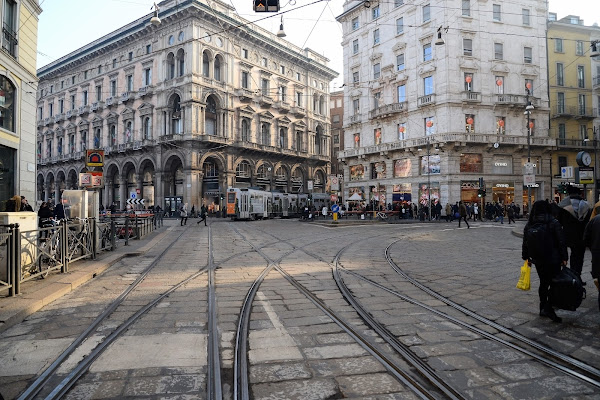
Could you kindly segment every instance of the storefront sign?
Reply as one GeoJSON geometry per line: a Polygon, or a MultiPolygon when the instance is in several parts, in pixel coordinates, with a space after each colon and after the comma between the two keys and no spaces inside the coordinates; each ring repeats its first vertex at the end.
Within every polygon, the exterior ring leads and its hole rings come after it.
{"type": "Polygon", "coordinates": [[[510,184],[502,183],[498,183],[494,185],[494,187],[501,188],[507,188],[511,187],[510,184]]]}

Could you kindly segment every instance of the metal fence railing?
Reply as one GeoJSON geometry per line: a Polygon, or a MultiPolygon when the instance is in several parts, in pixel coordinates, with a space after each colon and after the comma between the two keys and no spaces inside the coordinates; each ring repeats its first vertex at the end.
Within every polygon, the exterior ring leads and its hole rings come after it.
{"type": "Polygon", "coordinates": [[[62,220],[47,227],[22,232],[18,224],[0,225],[0,294],[7,291],[9,296],[14,296],[20,293],[21,283],[39,278],[44,278],[51,272],[68,272],[70,263],[85,259],[95,259],[101,251],[114,251],[122,240],[126,246],[130,240],[142,238],[163,225],[163,213],[152,214],[131,215],[127,214],[120,215],[102,216],[98,222],[95,218],[84,219],[62,220]]]}

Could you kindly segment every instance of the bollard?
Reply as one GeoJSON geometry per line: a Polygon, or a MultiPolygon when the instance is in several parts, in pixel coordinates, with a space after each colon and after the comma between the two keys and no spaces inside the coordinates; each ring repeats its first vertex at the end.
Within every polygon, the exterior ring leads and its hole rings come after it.
{"type": "Polygon", "coordinates": [[[338,219],[338,214],[339,213],[335,212],[333,214],[333,220],[335,223],[338,219]]]}
{"type": "Polygon", "coordinates": [[[92,259],[96,259],[97,253],[98,252],[97,245],[97,223],[95,218],[92,218],[92,259]]]}
{"type": "Polygon", "coordinates": [[[138,218],[137,213],[134,218],[135,226],[135,234],[134,238],[138,240],[139,240],[141,235],[140,230],[138,223],[138,218]]]}
{"type": "Polygon", "coordinates": [[[19,224],[10,224],[9,227],[11,234],[9,240],[8,249],[8,268],[9,282],[12,286],[10,289],[9,294],[12,298],[20,293],[20,287],[21,273],[20,268],[17,267],[17,256],[20,260],[20,250],[17,246],[17,239],[18,229],[14,226],[19,224]]]}
{"type": "Polygon", "coordinates": [[[68,248],[68,242],[67,221],[63,219],[60,225],[60,255],[62,267],[61,268],[61,273],[65,273],[68,272],[68,254],[67,256],[68,248]]]}
{"type": "Polygon", "coordinates": [[[129,217],[127,214],[125,221],[125,246],[129,245],[128,244],[129,238],[129,217]]]}

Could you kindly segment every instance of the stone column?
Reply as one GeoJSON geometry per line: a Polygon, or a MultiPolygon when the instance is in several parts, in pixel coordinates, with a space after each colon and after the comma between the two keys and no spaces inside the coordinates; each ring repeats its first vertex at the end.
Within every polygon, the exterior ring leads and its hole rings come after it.
{"type": "Polygon", "coordinates": [[[126,177],[122,176],[119,176],[119,183],[120,205],[120,209],[122,210],[126,209],[127,202],[126,204],[126,202],[128,198],[127,187],[127,182],[126,177]]]}
{"type": "Polygon", "coordinates": [[[105,207],[105,208],[109,208],[112,204],[113,199],[112,198],[112,189],[113,181],[109,179],[105,179],[104,185],[103,196],[103,203],[105,207]]]}

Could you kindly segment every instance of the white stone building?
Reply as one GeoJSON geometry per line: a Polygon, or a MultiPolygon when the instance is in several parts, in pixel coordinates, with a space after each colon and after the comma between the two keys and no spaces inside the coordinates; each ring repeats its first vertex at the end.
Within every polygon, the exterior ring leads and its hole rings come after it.
{"type": "Polygon", "coordinates": [[[413,2],[397,1],[377,2],[347,1],[338,20],[342,23],[344,36],[345,111],[344,115],[345,149],[338,154],[345,165],[345,195],[359,194],[366,201],[384,204],[407,201],[453,203],[460,200],[478,202],[479,178],[483,178],[487,195],[485,201],[526,204],[528,195],[523,176],[529,148],[534,166],[535,182],[531,191],[532,201],[550,197],[552,168],[548,153],[555,142],[548,134],[548,111],[546,46],[545,37],[547,6],[543,0],[527,0],[517,3],[465,0],[442,1],[420,0],[413,2]],[[528,147],[527,117],[524,113],[528,98],[535,108],[530,115],[532,145],[528,147]],[[526,84],[532,90],[527,98],[526,84]]]}
{"type": "Polygon", "coordinates": [[[125,208],[127,198],[145,199],[144,206],[159,205],[163,208],[176,211],[182,202],[198,208],[204,203],[213,211],[219,211],[221,199],[228,187],[260,186],[266,189],[296,192],[305,190],[308,180],[314,180],[315,191],[324,191],[329,162],[329,82],[338,74],[327,67],[327,59],[308,49],[302,49],[240,18],[231,6],[219,1],[207,2],[196,0],[184,3],[169,0],[159,3],[161,24],[157,26],[150,24],[150,15],[133,22],[40,69],[40,89],[38,93],[38,199],[57,201],[63,188],[77,188],[79,172],[85,170],[85,149],[103,149],[106,156],[103,170],[104,186],[101,190],[102,204],[107,207],[115,202],[118,209],[125,208]]]}

